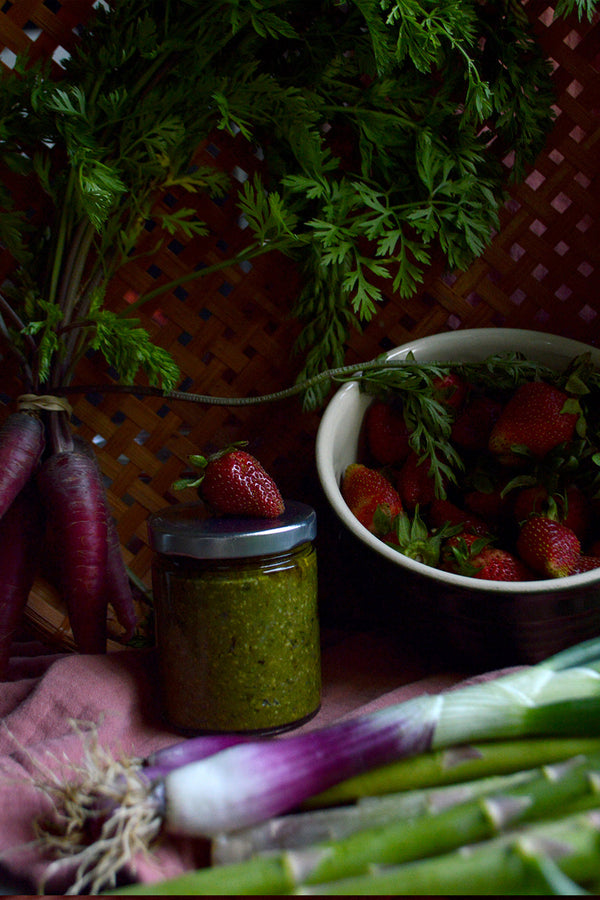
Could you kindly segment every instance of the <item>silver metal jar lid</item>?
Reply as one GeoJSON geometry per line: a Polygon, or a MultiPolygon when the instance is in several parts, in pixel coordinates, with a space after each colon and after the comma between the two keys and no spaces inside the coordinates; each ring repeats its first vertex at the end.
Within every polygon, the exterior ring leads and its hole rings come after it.
{"type": "Polygon", "coordinates": [[[286,501],[284,513],[280,517],[270,519],[208,516],[203,504],[185,504],[168,507],[148,516],[149,541],[151,549],[161,554],[184,556],[203,560],[245,558],[286,552],[303,543],[313,540],[316,535],[316,513],[309,505],[295,501],[286,501]]]}

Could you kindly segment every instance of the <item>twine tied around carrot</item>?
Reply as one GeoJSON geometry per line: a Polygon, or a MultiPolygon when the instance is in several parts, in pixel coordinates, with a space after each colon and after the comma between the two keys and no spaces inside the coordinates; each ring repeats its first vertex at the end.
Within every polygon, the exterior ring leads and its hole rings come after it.
{"type": "Polygon", "coordinates": [[[22,394],[17,399],[18,411],[39,411],[37,410],[64,412],[71,414],[72,408],[66,398],[50,395],[22,394]]]}

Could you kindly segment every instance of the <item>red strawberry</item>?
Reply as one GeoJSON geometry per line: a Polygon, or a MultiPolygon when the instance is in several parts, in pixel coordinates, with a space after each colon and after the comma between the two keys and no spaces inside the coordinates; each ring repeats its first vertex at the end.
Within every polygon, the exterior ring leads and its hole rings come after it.
{"type": "Polygon", "coordinates": [[[398,474],[397,487],[405,509],[414,510],[418,504],[422,508],[432,502],[436,497],[434,479],[430,475],[430,464],[428,460],[420,461],[420,456],[412,449],[398,474]]]}
{"type": "Polygon", "coordinates": [[[433,395],[438,402],[448,407],[456,410],[460,408],[464,402],[469,389],[469,385],[462,377],[455,373],[451,372],[444,376],[438,376],[432,380],[433,395]]]}
{"type": "Polygon", "coordinates": [[[600,539],[595,539],[591,545],[588,549],[588,554],[595,557],[600,557],[600,539]]]}
{"type": "Polygon", "coordinates": [[[427,517],[429,523],[432,528],[441,528],[445,525],[456,526],[462,526],[465,531],[475,535],[489,535],[490,530],[487,524],[480,518],[462,509],[447,499],[443,499],[435,498],[429,506],[427,517]]]}
{"type": "Polygon", "coordinates": [[[519,525],[525,522],[530,515],[535,514],[540,515],[548,513],[547,503],[548,499],[548,491],[543,485],[538,484],[519,489],[514,499],[513,513],[515,520],[519,525]]]}
{"type": "Polygon", "coordinates": [[[517,581],[527,581],[532,579],[532,574],[522,561],[509,552],[495,547],[487,547],[479,555],[471,559],[471,565],[479,567],[474,577],[479,579],[508,582],[517,581]]]}
{"type": "Polygon", "coordinates": [[[510,495],[503,497],[501,487],[487,490],[477,489],[464,493],[463,500],[466,509],[482,520],[492,529],[497,529],[505,523],[509,515],[510,505],[510,495]]]}
{"type": "Polygon", "coordinates": [[[487,396],[473,396],[459,413],[452,427],[451,437],[454,443],[464,450],[476,451],[487,448],[491,432],[503,408],[503,404],[487,396]]]}
{"type": "Polygon", "coordinates": [[[566,493],[566,509],[564,503],[562,508],[563,514],[562,520],[564,524],[577,534],[581,541],[587,535],[592,519],[592,510],[590,501],[583,491],[574,484],[567,486],[566,493]]]}
{"type": "Polygon", "coordinates": [[[572,569],[569,573],[570,575],[579,574],[600,568],[600,557],[582,554],[577,559],[572,569]]]}
{"type": "Polygon", "coordinates": [[[381,465],[391,465],[400,463],[406,459],[410,448],[409,441],[410,433],[402,413],[390,404],[380,400],[375,400],[367,410],[365,418],[365,431],[368,448],[374,460],[381,465]]]}
{"type": "Polygon", "coordinates": [[[207,458],[197,455],[190,457],[191,462],[203,470],[200,476],[185,486],[197,486],[204,501],[219,515],[231,515],[247,517],[276,518],[284,512],[284,502],[276,484],[255,457],[236,446],[215,454],[207,458]]]}
{"type": "Polygon", "coordinates": [[[556,494],[549,495],[545,485],[539,484],[520,489],[514,501],[514,518],[517,523],[522,523],[532,514],[544,515],[561,522],[573,531],[582,540],[586,535],[591,519],[590,505],[584,493],[573,483],[566,488],[564,495],[556,494]]]}
{"type": "Polygon", "coordinates": [[[569,398],[566,393],[547,383],[539,381],[522,383],[516,390],[504,408],[492,430],[488,446],[491,453],[504,464],[511,465],[519,462],[520,456],[511,449],[516,446],[523,447],[536,458],[541,459],[559,444],[570,440],[573,436],[579,413],[570,411],[562,412],[569,398]]]}
{"type": "Polygon", "coordinates": [[[402,512],[402,501],[396,490],[386,477],[377,470],[358,463],[352,463],[346,468],[342,481],[342,494],[348,506],[357,519],[369,530],[375,533],[384,534],[390,530],[393,519],[402,512]]]}
{"type": "Polygon", "coordinates": [[[509,582],[531,580],[532,574],[522,561],[508,551],[492,546],[489,540],[482,536],[465,533],[457,537],[451,538],[447,543],[444,555],[446,562],[446,568],[458,574],[485,580],[509,582]]]}
{"type": "Polygon", "coordinates": [[[522,527],[518,536],[516,548],[520,557],[528,567],[537,573],[549,578],[565,577],[573,569],[580,554],[580,541],[574,532],[566,526],[546,516],[534,515],[529,518],[522,527]]]}

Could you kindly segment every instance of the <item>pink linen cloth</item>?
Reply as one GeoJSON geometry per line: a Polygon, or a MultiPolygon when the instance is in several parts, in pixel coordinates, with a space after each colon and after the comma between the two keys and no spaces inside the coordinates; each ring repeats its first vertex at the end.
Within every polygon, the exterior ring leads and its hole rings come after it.
{"type": "MultiPolygon", "coordinates": [[[[34,894],[50,861],[34,842],[33,822],[50,811],[50,799],[38,785],[54,777],[69,778],[69,772],[84,760],[84,742],[81,732],[93,722],[101,747],[117,757],[143,758],[158,749],[183,739],[166,725],[161,716],[155,651],[151,649],[118,651],[101,657],[54,652],[35,640],[15,645],[8,680],[0,684],[0,869],[23,882],[34,894]]],[[[324,647],[322,663],[323,679],[322,707],[317,715],[300,730],[314,729],[355,714],[379,708],[422,693],[443,690],[458,682],[467,673],[436,671],[434,661],[426,661],[388,636],[368,633],[338,637],[324,647]]],[[[185,870],[206,864],[206,846],[200,841],[164,838],[150,854],[142,854],[130,865],[128,874],[145,884],[176,876],[185,870]]],[[[62,895],[68,888],[68,874],[62,877],[50,879],[44,890],[62,895]]]]}

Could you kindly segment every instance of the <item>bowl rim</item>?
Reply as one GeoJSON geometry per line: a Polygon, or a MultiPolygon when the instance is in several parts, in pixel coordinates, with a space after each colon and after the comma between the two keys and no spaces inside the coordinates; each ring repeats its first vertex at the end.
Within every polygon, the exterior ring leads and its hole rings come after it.
{"type": "MultiPolygon", "coordinates": [[[[374,535],[353,516],[344,500],[330,463],[326,435],[329,423],[348,394],[359,391],[358,381],[350,381],[340,387],[330,399],[323,414],[317,431],[315,449],[318,476],[326,498],[345,527],[372,550],[407,571],[447,587],[460,588],[484,594],[534,595],[551,592],[557,594],[591,586],[600,580],[600,569],[559,578],[512,582],[492,581],[446,572],[405,556],[374,535]]],[[[398,359],[427,346],[443,350],[453,350],[458,336],[467,340],[471,337],[481,337],[482,333],[492,333],[502,341],[532,341],[539,347],[546,342],[548,349],[562,351],[571,356],[590,351],[596,354],[600,366],[600,349],[572,338],[528,329],[486,327],[462,329],[417,338],[390,350],[377,359],[398,359]]]]}

